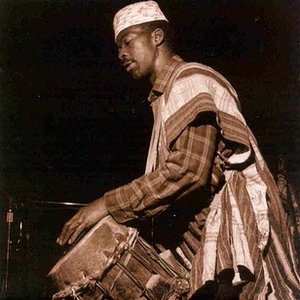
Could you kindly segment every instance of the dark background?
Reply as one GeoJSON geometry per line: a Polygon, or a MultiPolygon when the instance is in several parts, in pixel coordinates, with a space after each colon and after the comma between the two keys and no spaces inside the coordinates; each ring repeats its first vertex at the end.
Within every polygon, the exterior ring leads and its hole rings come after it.
{"type": "MultiPolygon", "coordinates": [[[[145,100],[151,86],[146,82],[136,82],[127,75],[119,64],[113,36],[112,23],[114,13],[123,6],[134,1],[84,0],[31,0],[1,0],[0,6],[0,179],[2,228],[1,233],[1,258],[6,256],[7,224],[4,220],[8,207],[13,208],[15,219],[12,225],[12,246],[11,250],[9,292],[14,296],[27,295],[27,299],[44,293],[43,278],[62,251],[53,243],[62,225],[77,209],[77,205],[70,206],[65,203],[84,204],[100,196],[105,192],[128,182],[143,173],[152,124],[152,114],[145,100]]],[[[295,186],[299,178],[299,124],[300,6],[300,1],[259,0],[253,1],[205,0],[201,1],[180,0],[158,2],[175,29],[178,53],[188,61],[196,60],[215,68],[231,81],[239,94],[245,118],[257,137],[263,153],[271,169],[276,177],[279,154],[284,157],[288,171],[288,177],[295,186]]]]}

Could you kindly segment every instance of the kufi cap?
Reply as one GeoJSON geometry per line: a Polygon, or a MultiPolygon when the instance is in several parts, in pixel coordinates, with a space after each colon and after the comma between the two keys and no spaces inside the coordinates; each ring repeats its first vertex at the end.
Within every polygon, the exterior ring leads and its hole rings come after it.
{"type": "Polygon", "coordinates": [[[113,22],[113,26],[115,34],[115,41],[119,33],[123,30],[131,26],[136,25],[142,24],[148,22],[161,20],[169,22],[161,10],[158,4],[154,1],[142,1],[126,6],[117,12],[114,18],[113,22]]]}

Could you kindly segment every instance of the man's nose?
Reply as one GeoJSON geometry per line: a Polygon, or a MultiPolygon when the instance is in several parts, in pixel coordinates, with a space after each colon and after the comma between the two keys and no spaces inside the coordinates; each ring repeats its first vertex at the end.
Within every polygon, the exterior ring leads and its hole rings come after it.
{"type": "Polygon", "coordinates": [[[127,54],[124,49],[124,47],[122,47],[119,49],[118,56],[118,57],[121,61],[125,59],[127,55],[127,54]]]}

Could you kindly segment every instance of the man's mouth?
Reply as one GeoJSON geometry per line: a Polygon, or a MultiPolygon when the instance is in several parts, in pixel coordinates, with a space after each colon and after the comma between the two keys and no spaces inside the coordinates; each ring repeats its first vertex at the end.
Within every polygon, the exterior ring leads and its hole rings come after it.
{"type": "Polygon", "coordinates": [[[134,62],[132,61],[125,61],[123,64],[123,66],[126,70],[127,72],[130,71],[131,68],[134,62]]]}

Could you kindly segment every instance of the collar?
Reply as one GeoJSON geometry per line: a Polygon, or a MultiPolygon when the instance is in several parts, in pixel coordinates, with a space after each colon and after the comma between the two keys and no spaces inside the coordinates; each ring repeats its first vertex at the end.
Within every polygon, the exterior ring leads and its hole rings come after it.
{"type": "Polygon", "coordinates": [[[167,62],[161,71],[158,75],[154,83],[151,91],[148,98],[148,101],[151,102],[155,101],[158,97],[159,96],[164,93],[167,84],[171,76],[174,71],[183,60],[180,56],[176,55],[173,55],[167,62]]]}

